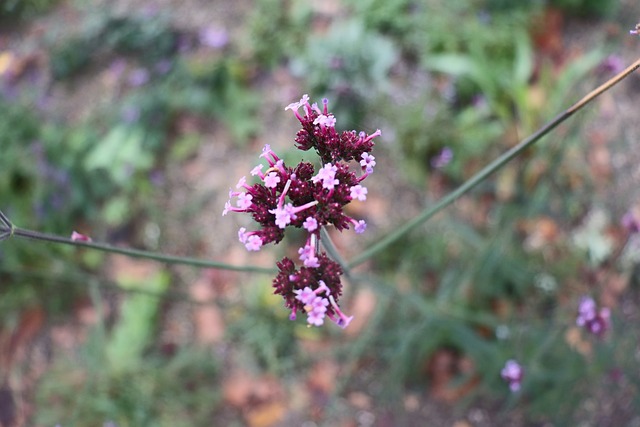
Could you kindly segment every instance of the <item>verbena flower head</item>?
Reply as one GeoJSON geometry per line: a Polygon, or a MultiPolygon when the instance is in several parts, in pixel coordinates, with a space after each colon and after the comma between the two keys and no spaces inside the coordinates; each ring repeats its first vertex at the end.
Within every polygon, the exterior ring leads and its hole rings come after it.
{"type": "Polygon", "coordinates": [[[580,301],[578,307],[578,314],[576,320],[576,324],[581,327],[582,327],[590,333],[597,336],[602,336],[606,331],[610,329],[610,310],[606,307],[598,309],[597,305],[593,298],[587,296],[583,296],[580,301]]]}
{"type": "Polygon", "coordinates": [[[361,183],[372,173],[376,164],[374,155],[369,154],[374,145],[373,139],[380,134],[380,129],[371,134],[353,131],[336,132],[336,118],[328,109],[328,101],[324,98],[321,109],[317,104],[311,104],[307,94],[298,101],[290,104],[284,110],[291,110],[302,126],[295,139],[295,146],[304,151],[314,149],[320,158],[319,166],[303,161],[294,167],[289,166],[266,144],[260,156],[268,165],[257,164],[250,173],[256,183],[249,184],[244,176],[229,193],[229,199],[225,204],[223,215],[233,212],[249,213],[260,228],[252,231],[240,228],[237,239],[250,251],[257,251],[269,243],[279,243],[284,237],[286,229],[292,227],[305,230],[308,234],[305,244],[298,250],[300,267],[291,259],[285,258],[277,263],[279,272],[273,282],[275,292],[284,298],[286,307],[292,310],[290,318],[295,319],[298,313],[306,313],[308,325],[321,326],[327,317],[344,329],[352,320],[342,312],[337,304],[343,291],[340,279],[343,270],[323,252],[319,252],[321,227],[333,226],[340,231],[353,228],[357,234],[366,230],[366,221],[352,218],[344,213],[344,207],[353,200],[366,201],[368,190],[361,183]]]}
{"type": "Polygon", "coordinates": [[[506,362],[504,367],[501,371],[501,377],[508,383],[509,387],[512,392],[516,392],[520,390],[522,381],[524,376],[524,370],[520,364],[516,360],[511,359],[506,362]]]}

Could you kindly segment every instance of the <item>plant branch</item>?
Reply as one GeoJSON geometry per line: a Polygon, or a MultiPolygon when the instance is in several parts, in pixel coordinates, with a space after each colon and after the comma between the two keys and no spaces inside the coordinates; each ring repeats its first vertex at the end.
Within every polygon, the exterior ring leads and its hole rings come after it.
{"type": "Polygon", "coordinates": [[[334,244],[330,236],[325,227],[322,227],[320,232],[321,234],[321,242],[327,252],[342,268],[345,276],[348,277],[350,276],[350,271],[348,266],[346,262],[339,253],[334,244]]]}
{"type": "Polygon", "coordinates": [[[526,149],[542,138],[559,125],[596,98],[622,80],[640,67],[640,58],[634,63],[618,74],[586,95],[566,110],[558,115],[533,134],[516,145],[483,168],[478,173],[441,199],[434,205],[425,209],[418,215],[405,223],[373,245],[349,262],[348,266],[352,268],[365,261],[382,251],[412,230],[426,221],[461,197],[526,149]]]}
{"type": "Polygon", "coordinates": [[[101,243],[74,240],[61,236],[34,231],[17,227],[13,227],[13,232],[9,235],[16,237],[49,242],[88,248],[105,252],[114,253],[136,258],[145,258],[168,264],[176,264],[187,265],[202,268],[210,268],[249,272],[273,274],[278,271],[276,269],[256,266],[241,266],[228,264],[223,262],[186,257],[174,256],[161,254],[149,251],[118,247],[101,243]]]}

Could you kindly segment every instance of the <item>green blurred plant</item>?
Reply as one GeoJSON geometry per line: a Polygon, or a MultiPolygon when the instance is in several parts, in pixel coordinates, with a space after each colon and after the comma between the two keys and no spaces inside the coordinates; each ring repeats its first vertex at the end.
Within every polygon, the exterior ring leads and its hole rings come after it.
{"type": "Polygon", "coordinates": [[[312,17],[311,7],[304,2],[293,2],[286,0],[258,0],[255,4],[248,22],[248,34],[244,43],[249,55],[256,63],[260,72],[264,68],[268,69],[280,64],[288,59],[293,58],[300,52],[308,36],[310,36],[309,29],[312,17]]]}
{"type": "Polygon", "coordinates": [[[562,10],[569,14],[582,17],[609,18],[613,16],[619,8],[620,4],[620,0],[548,0],[549,5],[562,10]]]}
{"type": "Polygon", "coordinates": [[[153,64],[172,55],[176,51],[178,42],[178,32],[171,27],[168,21],[159,15],[151,18],[141,16],[121,17],[106,13],[97,15],[97,19],[85,27],[83,31],[61,43],[55,42],[50,64],[53,77],[59,80],[65,79],[77,74],[102,55],[108,54],[135,55],[137,60],[145,64],[153,64]]]}
{"type": "Polygon", "coordinates": [[[422,10],[428,5],[412,0],[349,0],[346,2],[350,7],[354,15],[363,22],[364,26],[369,30],[378,32],[396,41],[400,49],[410,50],[411,46],[406,45],[411,33],[421,29],[420,20],[422,16],[422,10]]]}
{"type": "Polygon", "coordinates": [[[304,78],[313,93],[322,93],[331,98],[336,116],[340,117],[344,127],[363,121],[366,110],[365,105],[375,97],[390,90],[389,73],[398,56],[393,44],[389,39],[370,31],[358,20],[354,19],[333,24],[324,37],[316,37],[308,39],[304,54],[292,60],[291,67],[294,74],[304,78]]]}
{"type": "Polygon", "coordinates": [[[421,183],[435,171],[438,156],[445,150],[451,150],[452,159],[440,168],[443,174],[457,182],[461,181],[470,171],[469,166],[478,163],[478,159],[485,158],[504,131],[503,127],[494,117],[491,111],[480,101],[476,104],[457,111],[445,102],[436,103],[433,107],[425,107],[425,100],[437,99],[437,95],[426,95],[406,105],[386,109],[393,123],[401,149],[395,153],[396,161],[403,164],[404,173],[416,183],[421,183]]]}
{"type": "Polygon", "coordinates": [[[269,281],[256,278],[243,291],[242,301],[236,302],[237,308],[230,310],[230,320],[228,338],[231,342],[235,342],[239,351],[244,355],[245,363],[251,366],[256,366],[278,375],[286,374],[291,368],[291,364],[300,357],[296,332],[300,326],[293,322],[287,322],[288,314],[282,307],[279,300],[272,293],[269,281]]]}
{"type": "MultiPolygon", "coordinates": [[[[120,316],[118,322],[112,327],[110,339],[104,347],[108,370],[115,375],[126,375],[137,370],[143,362],[144,352],[150,344],[154,342],[153,338],[156,333],[155,325],[160,301],[158,297],[141,294],[129,294],[120,307],[120,316]]],[[[118,285],[125,289],[141,289],[155,294],[159,296],[167,289],[170,279],[167,273],[159,272],[145,279],[144,283],[140,283],[139,279],[122,277],[118,285]]]]}
{"type": "Polygon", "coordinates": [[[93,303],[99,315],[98,323],[89,334],[89,339],[76,354],[57,354],[54,365],[40,381],[36,398],[40,409],[35,420],[41,424],[71,424],[79,426],[101,425],[109,420],[120,426],[138,426],[143,425],[176,426],[203,425],[210,419],[221,396],[217,384],[219,373],[218,361],[204,350],[166,347],[155,338],[158,312],[162,296],[169,284],[169,276],[162,270],[142,282],[120,271],[117,286],[129,291],[140,290],[145,293],[128,293],[115,323],[108,331],[104,323],[105,297],[95,286],[91,287],[93,303]]]}
{"type": "Polygon", "coordinates": [[[170,93],[177,108],[199,114],[220,118],[228,127],[237,142],[241,144],[256,134],[258,127],[258,122],[252,119],[258,110],[259,96],[250,87],[248,63],[230,57],[217,60],[200,60],[196,59],[186,62],[170,93]]]}
{"type": "Polygon", "coordinates": [[[90,353],[101,352],[102,343],[94,338],[90,338],[86,349],[84,353],[73,357],[60,357],[40,382],[36,398],[38,409],[35,421],[40,425],[53,425],[57,424],[81,426],[91,426],[102,425],[110,421],[121,427],[146,425],[167,426],[181,426],[208,425],[221,399],[221,392],[217,384],[219,377],[219,365],[210,353],[192,348],[179,350],[177,354],[169,358],[156,355],[148,356],[138,368],[125,375],[117,375],[103,366],[104,359],[90,353]]]}
{"type": "Polygon", "coordinates": [[[4,0],[0,5],[0,21],[8,22],[9,20],[20,19],[27,19],[36,15],[44,12],[53,6],[58,0],[4,0]]]}

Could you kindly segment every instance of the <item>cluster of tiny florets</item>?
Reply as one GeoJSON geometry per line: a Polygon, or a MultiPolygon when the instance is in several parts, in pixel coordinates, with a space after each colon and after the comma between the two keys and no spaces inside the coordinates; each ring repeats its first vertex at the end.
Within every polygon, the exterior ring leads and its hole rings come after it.
{"type": "Polygon", "coordinates": [[[328,101],[324,98],[322,110],[315,104],[310,105],[308,96],[304,95],[300,101],[288,105],[285,109],[292,109],[302,126],[295,139],[296,147],[304,151],[314,148],[320,157],[323,164],[341,161],[348,162],[354,160],[361,161],[366,153],[365,160],[374,146],[373,139],[381,134],[380,129],[368,136],[365,132],[348,131],[338,132],[335,128],[336,119],[328,110],[328,101]],[[299,113],[300,107],[304,112],[304,116],[299,113]]]}
{"type": "Polygon", "coordinates": [[[603,307],[599,309],[594,299],[588,296],[583,296],[580,301],[578,308],[578,314],[576,320],[576,324],[592,334],[598,336],[602,336],[610,327],[610,312],[609,308],[603,307]]]}
{"type": "Polygon", "coordinates": [[[343,269],[320,250],[320,229],[331,225],[340,231],[353,228],[357,234],[366,230],[366,221],[353,219],[344,213],[344,207],[353,200],[365,201],[369,190],[361,184],[373,171],[376,164],[375,157],[370,154],[374,144],[373,139],[380,134],[379,130],[368,136],[365,132],[347,131],[339,133],[335,130],[336,119],[328,110],[328,101],[324,98],[322,108],[310,103],[306,94],[300,100],[287,106],[284,110],[292,110],[302,126],[295,139],[295,147],[305,151],[314,149],[321,159],[321,165],[317,168],[311,163],[302,161],[292,169],[267,144],[260,155],[269,165],[260,164],[252,169],[251,174],[258,182],[248,185],[246,176],[241,178],[234,189],[230,189],[223,216],[230,212],[248,212],[260,226],[259,230],[248,231],[243,227],[238,232],[239,241],[250,251],[259,251],[264,244],[278,243],[282,240],[287,227],[303,229],[308,233],[305,245],[297,251],[302,265],[299,269],[291,259],[285,258],[278,263],[279,273],[273,282],[275,292],[284,298],[286,307],[292,310],[290,318],[295,320],[297,311],[305,311],[308,325],[320,326],[326,316],[342,327],[346,327],[351,319],[342,313],[337,304],[342,291],[340,277],[343,269]],[[350,165],[352,161],[358,162],[353,171],[350,165]]]}
{"type": "MultiPolygon", "coordinates": [[[[611,327],[611,316],[610,309],[605,307],[599,307],[594,299],[589,296],[582,296],[578,305],[578,314],[576,318],[576,324],[580,327],[584,328],[587,332],[601,338],[611,327]]],[[[509,359],[499,374],[507,382],[511,391],[515,392],[519,391],[525,375],[525,371],[522,365],[514,359],[509,359]]]]}

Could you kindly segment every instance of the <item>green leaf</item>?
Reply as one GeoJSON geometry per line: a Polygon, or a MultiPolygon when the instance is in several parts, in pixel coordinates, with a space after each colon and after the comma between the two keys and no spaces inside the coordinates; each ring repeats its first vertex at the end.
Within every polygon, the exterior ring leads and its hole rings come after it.
{"type": "MultiPolygon", "coordinates": [[[[120,373],[135,370],[142,360],[143,352],[152,339],[155,328],[155,323],[159,302],[158,297],[142,294],[129,294],[121,307],[120,318],[114,327],[109,341],[105,350],[111,372],[120,373]]],[[[131,289],[137,289],[157,293],[165,292],[169,284],[169,277],[166,272],[160,271],[148,278],[144,283],[122,277],[119,281],[119,285],[124,288],[131,289]]]]}
{"type": "Polygon", "coordinates": [[[112,180],[117,184],[121,186],[125,185],[129,180],[133,171],[140,169],[146,170],[152,166],[153,160],[153,155],[143,149],[143,144],[145,135],[142,129],[119,126],[114,128],[98,143],[96,148],[88,154],[84,162],[84,166],[87,171],[104,170],[108,172],[112,180]]]}

